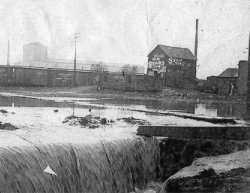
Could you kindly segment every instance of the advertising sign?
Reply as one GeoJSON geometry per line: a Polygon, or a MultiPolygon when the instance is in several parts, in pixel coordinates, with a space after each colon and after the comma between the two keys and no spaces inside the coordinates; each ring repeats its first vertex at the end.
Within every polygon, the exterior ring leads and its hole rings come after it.
{"type": "Polygon", "coordinates": [[[166,72],[166,69],[165,62],[160,59],[162,58],[158,57],[156,58],[155,56],[150,62],[149,60],[148,66],[149,70],[153,71],[157,71],[158,73],[162,72],[166,72]]]}
{"type": "Polygon", "coordinates": [[[168,61],[169,64],[172,65],[184,66],[184,63],[182,59],[178,58],[169,58],[168,61]]]}

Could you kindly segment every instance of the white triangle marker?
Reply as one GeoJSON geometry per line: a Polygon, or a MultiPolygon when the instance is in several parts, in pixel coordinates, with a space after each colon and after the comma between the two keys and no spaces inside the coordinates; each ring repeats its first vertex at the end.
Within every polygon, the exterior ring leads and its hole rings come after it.
{"type": "Polygon", "coordinates": [[[57,175],[52,169],[51,169],[49,165],[47,165],[47,166],[44,171],[44,172],[50,174],[58,176],[57,175]]]}

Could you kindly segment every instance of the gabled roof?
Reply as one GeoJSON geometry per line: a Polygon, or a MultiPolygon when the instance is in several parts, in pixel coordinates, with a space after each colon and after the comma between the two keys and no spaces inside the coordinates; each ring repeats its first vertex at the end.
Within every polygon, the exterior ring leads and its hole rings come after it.
{"type": "Polygon", "coordinates": [[[228,68],[222,72],[219,76],[220,77],[227,77],[225,78],[236,77],[237,79],[238,75],[238,69],[236,68],[228,68]]]}
{"type": "Polygon", "coordinates": [[[174,58],[178,58],[192,60],[197,60],[195,56],[193,54],[188,48],[172,47],[164,45],[158,45],[157,47],[159,46],[167,56],[174,58]]]}

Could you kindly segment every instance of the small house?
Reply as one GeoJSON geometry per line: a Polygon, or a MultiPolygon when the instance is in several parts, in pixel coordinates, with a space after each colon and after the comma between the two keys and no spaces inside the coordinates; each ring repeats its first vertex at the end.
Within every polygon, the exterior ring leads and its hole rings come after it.
{"type": "Polygon", "coordinates": [[[238,68],[228,68],[222,72],[218,77],[217,79],[218,83],[218,94],[223,95],[235,95],[237,94],[238,86],[238,68]]]}
{"type": "Polygon", "coordinates": [[[173,47],[162,45],[158,45],[149,53],[148,58],[148,63],[147,74],[150,76],[157,76],[163,78],[163,83],[162,81],[163,86],[175,87],[184,88],[194,88],[196,80],[196,58],[191,51],[187,48],[173,47]]]}

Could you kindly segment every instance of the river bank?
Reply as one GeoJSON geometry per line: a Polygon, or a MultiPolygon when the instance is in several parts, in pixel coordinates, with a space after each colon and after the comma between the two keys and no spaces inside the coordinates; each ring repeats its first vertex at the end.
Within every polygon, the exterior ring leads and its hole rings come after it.
{"type": "Polygon", "coordinates": [[[36,96],[59,97],[78,97],[82,96],[89,97],[103,97],[124,98],[128,98],[150,100],[154,99],[161,100],[170,99],[170,98],[178,100],[199,101],[211,101],[215,100],[223,102],[229,101],[238,102],[244,102],[246,96],[221,96],[217,94],[212,93],[208,93],[192,90],[177,88],[173,88],[165,87],[162,91],[158,92],[129,92],[117,90],[109,90],[105,89],[101,90],[96,88],[96,86],[86,86],[82,87],[53,87],[47,88],[49,87],[0,87],[0,92],[7,92],[14,93],[31,95],[36,96]]]}

